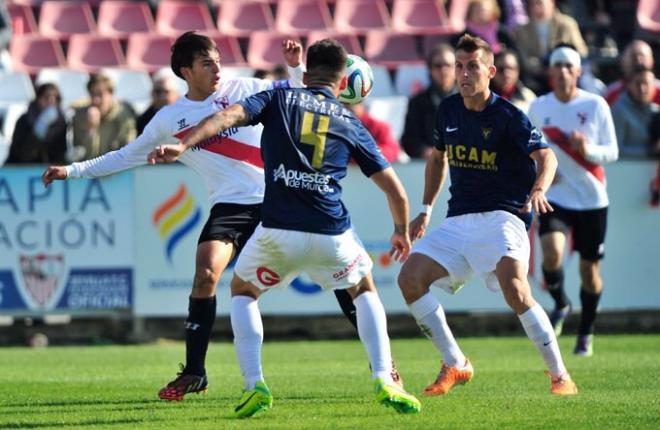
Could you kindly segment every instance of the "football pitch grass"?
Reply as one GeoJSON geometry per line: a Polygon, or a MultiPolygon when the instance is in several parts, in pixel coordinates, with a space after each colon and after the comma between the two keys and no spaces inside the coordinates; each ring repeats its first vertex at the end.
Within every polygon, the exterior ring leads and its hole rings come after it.
{"type": "MultiPolygon", "coordinates": [[[[556,397],[549,395],[549,381],[540,357],[529,341],[522,335],[515,337],[463,338],[458,341],[475,366],[474,381],[439,397],[421,397],[422,413],[403,416],[376,403],[364,350],[358,341],[328,341],[266,342],[263,351],[264,374],[274,396],[274,409],[243,421],[232,418],[231,411],[240,396],[241,381],[232,343],[212,343],[206,365],[210,381],[208,394],[188,395],[183,402],[166,402],[156,399],[157,390],[173,377],[184,354],[184,345],[176,341],[134,346],[51,347],[46,349],[0,348],[0,428],[111,429],[459,429],[471,428],[492,429],[660,429],[660,335],[596,336],[595,355],[590,358],[572,356],[573,337],[563,336],[560,342],[567,364],[580,389],[578,396],[556,397]]],[[[393,339],[393,352],[407,389],[417,395],[437,375],[439,360],[428,339],[393,339]]]]}

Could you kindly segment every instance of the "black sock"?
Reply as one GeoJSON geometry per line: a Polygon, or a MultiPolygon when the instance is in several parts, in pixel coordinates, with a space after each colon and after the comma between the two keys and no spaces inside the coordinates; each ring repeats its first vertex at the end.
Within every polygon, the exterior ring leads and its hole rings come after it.
{"type": "Polygon", "coordinates": [[[593,333],[597,310],[600,299],[602,293],[594,294],[583,289],[581,289],[580,294],[582,309],[581,317],[578,329],[578,335],[587,335],[593,333]]]}
{"type": "Polygon", "coordinates": [[[555,271],[548,271],[543,268],[543,276],[549,293],[555,302],[555,309],[563,308],[571,303],[566,294],[564,288],[564,272],[562,267],[555,271]]]}
{"type": "Polygon", "coordinates": [[[334,292],[338,302],[343,312],[349,321],[355,328],[357,331],[356,309],[352,298],[348,292],[344,289],[335,289],[334,292]]]}
{"type": "Polygon", "coordinates": [[[189,298],[189,313],[185,323],[186,357],[186,365],[183,373],[199,375],[200,376],[205,375],[205,358],[213,325],[216,317],[216,296],[208,298],[189,298]]]}

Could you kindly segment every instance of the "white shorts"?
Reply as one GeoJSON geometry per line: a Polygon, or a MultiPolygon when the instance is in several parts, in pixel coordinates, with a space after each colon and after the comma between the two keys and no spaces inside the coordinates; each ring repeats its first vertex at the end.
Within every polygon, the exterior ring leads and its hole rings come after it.
{"type": "Polygon", "coordinates": [[[489,289],[497,292],[500,288],[495,273],[496,266],[503,256],[507,256],[519,261],[527,268],[530,254],[530,244],[524,222],[513,214],[505,211],[492,211],[488,212],[469,214],[445,218],[440,225],[415,242],[411,252],[424,254],[442,265],[449,272],[449,277],[439,279],[432,284],[454,294],[460,289],[473,273],[477,274],[489,289]]]}
{"type": "Polygon", "coordinates": [[[372,270],[373,263],[361,242],[352,229],[336,236],[278,229],[264,228],[260,223],[240,254],[234,269],[237,276],[263,290],[272,288],[285,287],[303,271],[316,283],[325,289],[341,289],[354,286],[372,270]]]}

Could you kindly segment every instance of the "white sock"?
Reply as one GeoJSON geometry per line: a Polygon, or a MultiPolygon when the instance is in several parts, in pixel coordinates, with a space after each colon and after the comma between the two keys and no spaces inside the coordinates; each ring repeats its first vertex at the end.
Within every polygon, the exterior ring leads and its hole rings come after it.
{"type": "Polygon", "coordinates": [[[381,378],[386,382],[392,382],[391,371],[392,362],[390,346],[387,330],[387,323],[385,311],[377,293],[373,292],[364,292],[353,300],[356,310],[356,315],[358,331],[359,336],[366,350],[371,365],[372,375],[373,379],[381,378]]]}
{"type": "Polygon", "coordinates": [[[447,323],[443,308],[431,292],[427,293],[414,302],[408,305],[410,311],[424,335],[429,338],[440,353],[445,364],[451,367],[462,367],[466,360],[464,355],[460,349],[447,323]]]}
{"type": "Polygon", "coordinates": [[[540,305],[537,303],[522,314],[518,316],[528,337],[530,338],[541,354],[547,366],[549,371],[553,377],[558,377],[567,372],[566,368],[563,362],[556,337],[553,328],[547,315],[540,305]]]}
{"type": "Polygon", "coordinates": [[[239,364],[244,380],[244,387],[247,391],[253,389],[257,381],[263,380],[260,358],[261,347],[263,339],[263,326],[257,300],[246,296],[234,296],[231,300],[230,316],[234,339],[235,349],[239,364]]]}

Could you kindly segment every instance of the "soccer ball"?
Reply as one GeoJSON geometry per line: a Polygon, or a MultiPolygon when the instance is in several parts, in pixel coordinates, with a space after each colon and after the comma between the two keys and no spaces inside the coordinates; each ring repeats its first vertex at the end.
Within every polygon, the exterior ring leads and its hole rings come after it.
{"type": "Polygon", "coordinates": [[[339,95],[339,101],[350,104],[357,104],[367,97],[373,88],[373,73],[369,64],[363,59],[357,55],[349,54],[347,58],[346,66],[347,86],[343,89],[339,95]]]}

